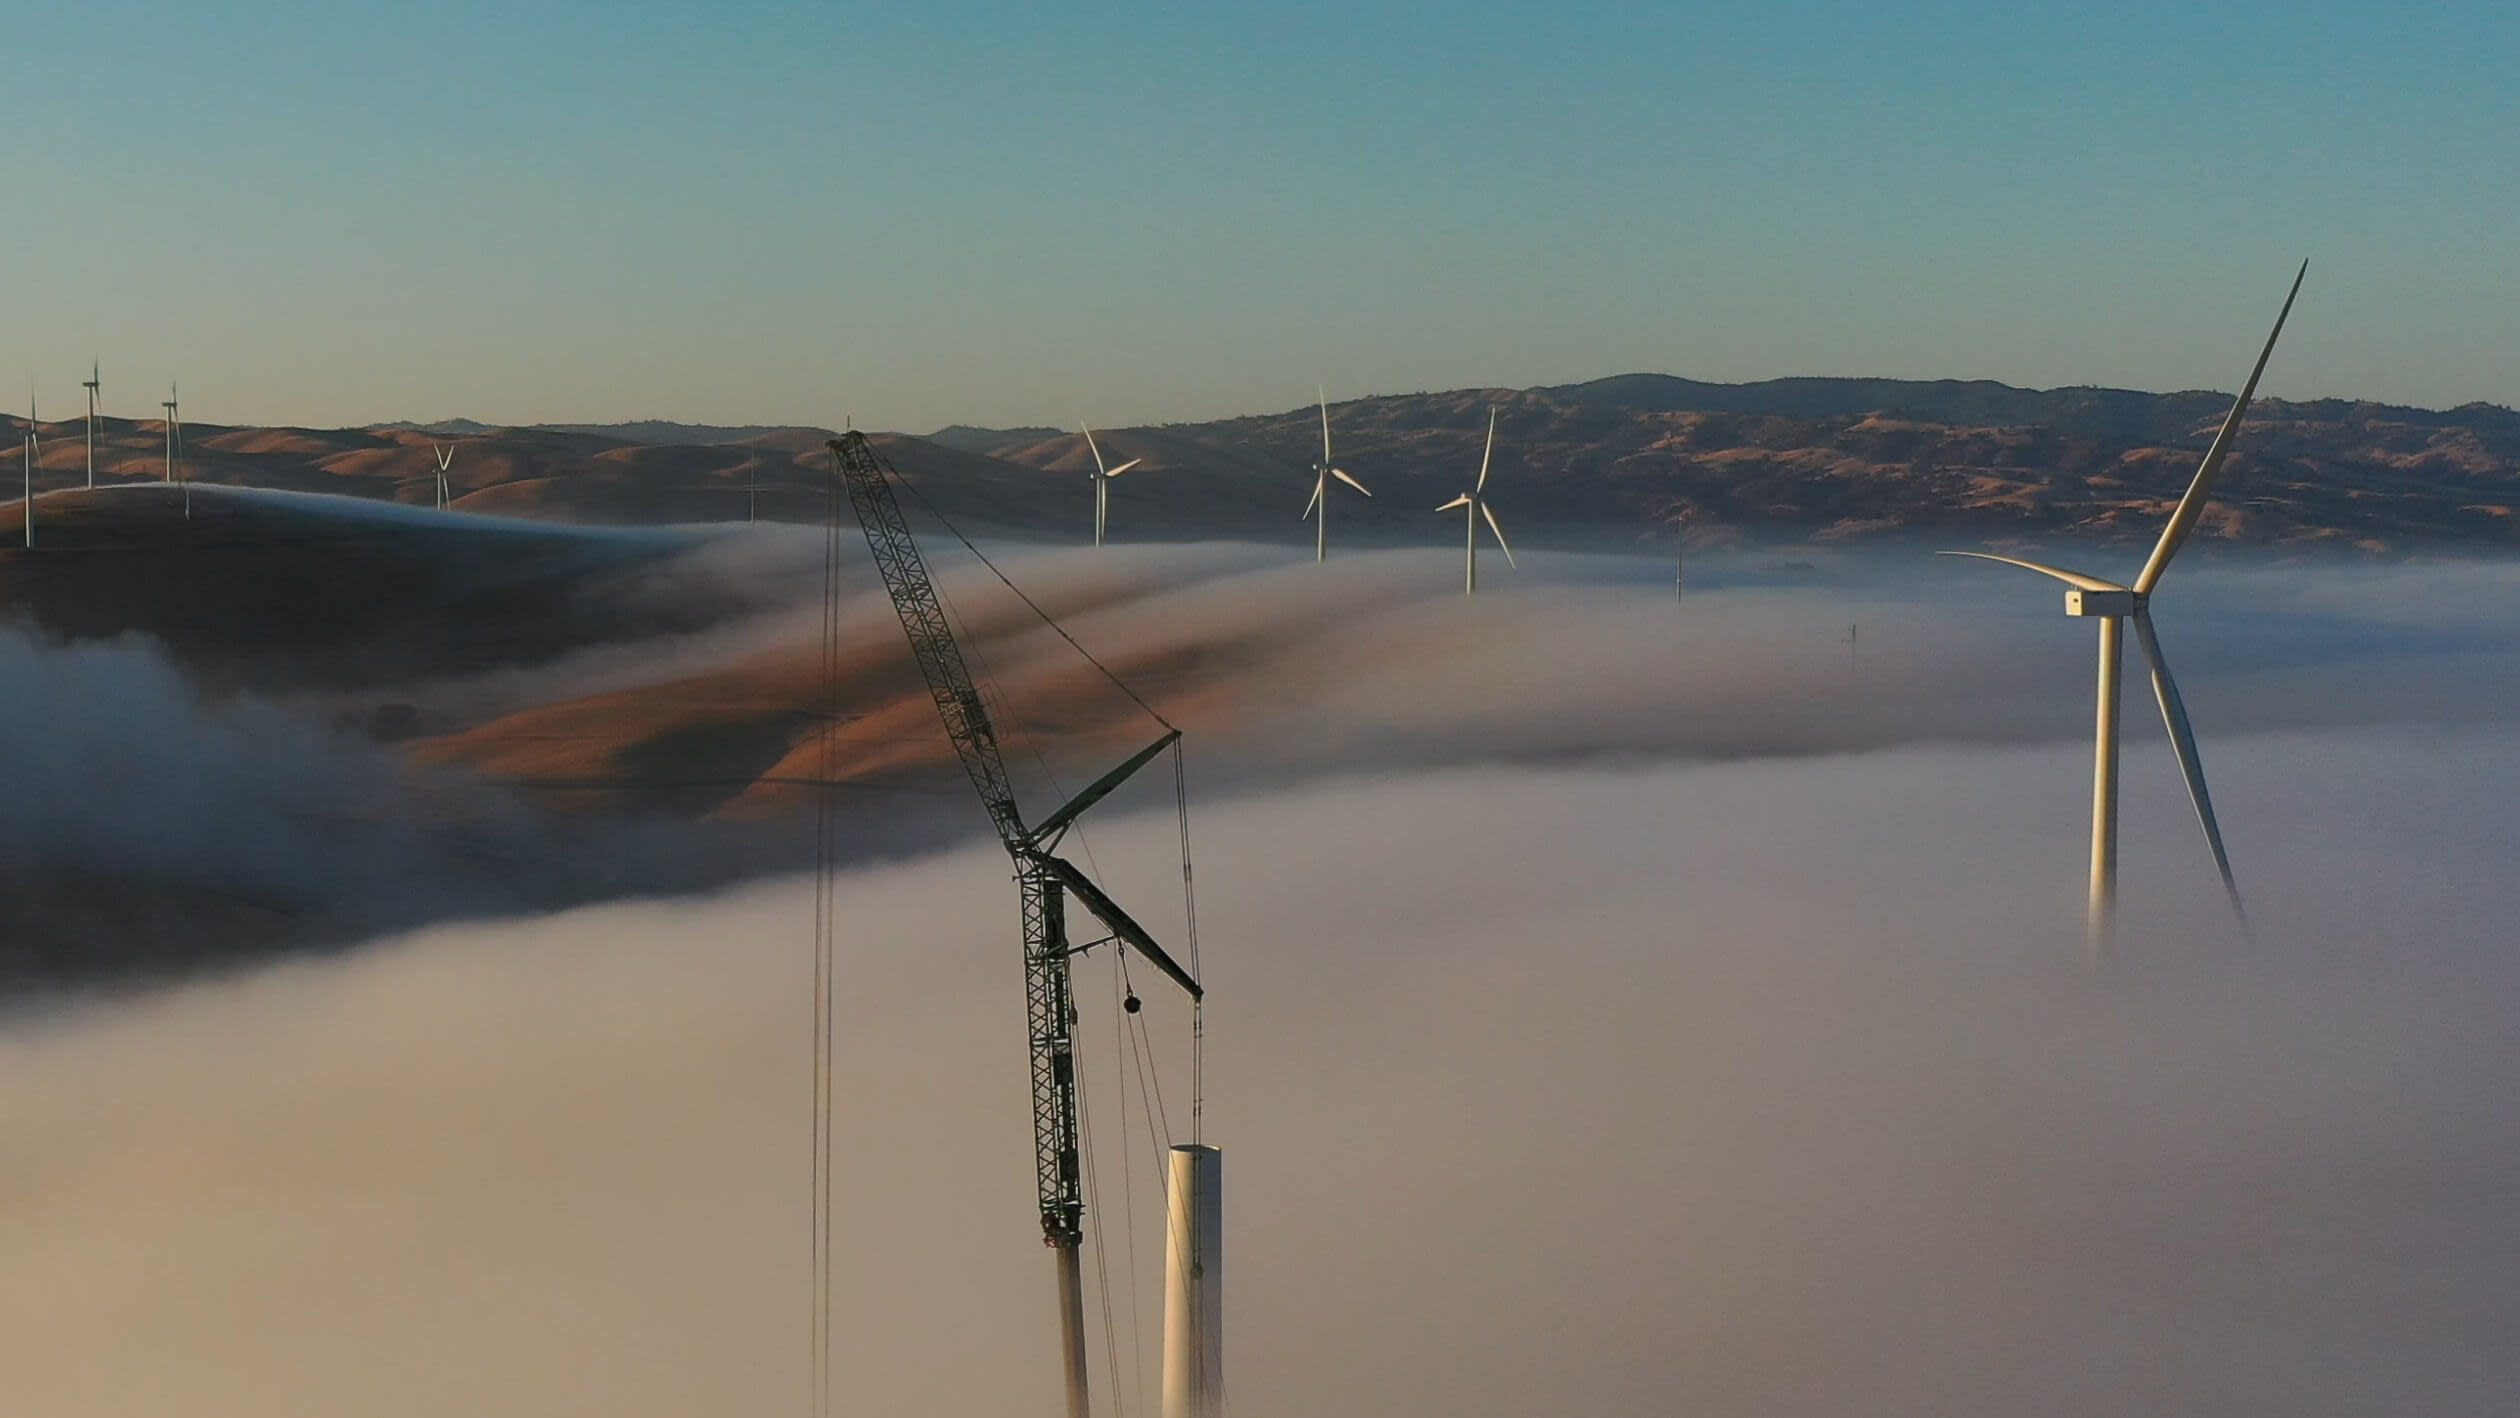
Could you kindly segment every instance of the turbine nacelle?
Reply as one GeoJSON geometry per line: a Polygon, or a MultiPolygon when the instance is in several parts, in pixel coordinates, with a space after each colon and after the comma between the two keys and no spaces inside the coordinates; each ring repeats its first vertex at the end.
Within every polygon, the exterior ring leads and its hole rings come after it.
{"type": "Polygon", "coordinates": [[[2130,590],[2099,590],[2076,587],[2065,591],[2065,611],[2068,616],[2085,617],[2132,617],[2142,612],[2148,599],[2130,590]]]}

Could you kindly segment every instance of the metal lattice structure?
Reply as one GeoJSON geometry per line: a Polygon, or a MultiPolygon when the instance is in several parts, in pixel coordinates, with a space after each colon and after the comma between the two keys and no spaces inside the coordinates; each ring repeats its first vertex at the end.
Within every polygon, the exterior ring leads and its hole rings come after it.
{"type": "Polygon", "coordinates": [[[1062,1315],[1069,1369],[1071,1412],[1083,1418],[1083,1315],[1075,1258],[1083,1239],[1083,1186],[1069,960],[1092,946],[1113,942],[1136,951],[1197,1000],[1203,989],[1153,938],[1082,872],[1049,850],[1078,816],[1180,738],[1173,730],[1090,785],[1037,826],[1028,829],[1020,814],[995,728],[950,627],[931,577],[890,486],[890,473],[862,433],[853,431],[829,444],[849,499],[949,738],[1014,865],[1021,906],[1038,1202],[1044,1240],[1059,1253],[1062,1315]],[[1080,946],[1069,941],[1065,900],[1073,895],[1111,934],[1080,946]]]}

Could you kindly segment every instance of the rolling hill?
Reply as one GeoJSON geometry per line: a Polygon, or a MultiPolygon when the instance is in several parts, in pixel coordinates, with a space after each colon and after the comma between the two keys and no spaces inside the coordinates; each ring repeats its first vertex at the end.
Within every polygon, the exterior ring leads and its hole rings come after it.
{"type": "MultiPolygon", "coordinates": [[[[2092,389],[2025,390],[1987,381],[1791,379],[1728,386],[1644,373],[1532,391],[1474,390],[1367,398],[1332,407],[1341,463],[1376,491],[1372,499],[1344,495],[1332,512],[1342,538],[1398,544],[1439,534],[1431,510],[1475,470],[1488,407],[1501,411],[1495,504],[1519,541],[1650,544],[1671,540],[1847,541],[1912,532],[1977,542],[2143,539],[2176,495],[2230,402],[2227,395],[2092,389]]],[[[823,519],[830,504],[823,429],[640,424],[492,429],[452,420],[441,434],[408,425],[339,430],[191,427],[186,472],[197,480],[421,503],[432,497],[432,444],[452,442],[458,509],[593,525],[823,519]]],[[[2432,544],[2512,546],[2520,497],[2520,413],[2487,404],[2440,411],[2338,400],[2295,402],[2258,400],[2202,535],[2261,545],[2334,543],[2376,553],[2432,544]]],[[[1302,406],[1276,414],[1108,431],[1106,452],[1143,463],[1112,486],[1112,534],[1122,539],[1232,538],[1295,542],[1319,439],[1317,411],[1302,406]]],[[[972,530],[1055,539],[1081,538],[1087,525],[1086,449],[1078,436],[1039,428],[993,430],[957,425],[926,439],[880,434],[884,452],[929,502],[972,530]]],[[[100,474],[113,482],[157,479],[165,463],[159,423],[102,420],[100,474]]],[[[65,487],[82,477],[78,422],[47,423],[38,486],[65,487]]],[[[16,482],[15,453],[0,458],[0,487],[16,482]]]]}

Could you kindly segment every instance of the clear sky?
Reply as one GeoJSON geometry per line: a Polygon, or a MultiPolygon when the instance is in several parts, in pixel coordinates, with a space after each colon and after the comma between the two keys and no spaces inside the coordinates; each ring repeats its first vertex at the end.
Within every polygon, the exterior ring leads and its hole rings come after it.
{"type": "Polygon", "coordinates": [[[2520,400],[2520,5],[2141,2],[2083,10],[2012,4],[1127,5],[686,3],[681,0],[461,0],[377,6],[254,0],[185,7],[88,0],[17,8],[8,34],[0,369],[38,378],[47,416],[72,412],[88,357],[103,357],[108,413],[150,415],[171,376],[198,420],[343,424],[380,420],[837,422],[880,427],[1196,419],[1370,393],[1565,382],[1645,368],[1713,379],[1840,374],[2233,389],[2301,257],[2313,272],[2266,390],[2429,404],[2520,400]]]}

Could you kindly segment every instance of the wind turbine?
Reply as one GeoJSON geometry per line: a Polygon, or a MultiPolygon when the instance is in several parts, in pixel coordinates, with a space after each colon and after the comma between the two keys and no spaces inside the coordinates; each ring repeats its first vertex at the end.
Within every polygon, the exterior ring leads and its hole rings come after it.
{"type": "Polygon", "coordinates": [[[433,452],[436,462],[436,507],[440,510],[446,509],[450,500],[450,486],[447,474],[454,450],[451,446],[442,448],[433,444],[433,452]]]}
{"type": "Polygon", "coordinates": [[[2307,271],[2305,260],[2245,384],[2133,584],[2125,585],[2028,560],[1975,552],[1945,552],[2022,567],[2066,583],[2065,608],[2067,615],[2096,618],[2099,624],[2094,783],[2087,929],[2095,955],[2105,954],[2113,932],[2117,887],[2117,820],[2120,676],[2125,623],[2131,621],[2149,669],[2152,686],[2193,806],[2233,910],[2245,931],[2246,919],[2222,839],[2185,707],[2162,653],[2149,612],[2151,599],[2168,567],[2201,514],[2214,481],[2223,466],[2307,271]]]}
{"type": "Polygon", "coordinates": [[[34,388],[30,382],[29,420],[23,443],[23,482],[22,521],[23,545],[30,550],[35,542],[35,506],[32,474],[40,458],[40,444],[37,432],[36,399],[34,388]]]}
{"type": "Polygon", "coordinates": [[[1326,559],[1326,529],[1329,480],[1334,477],[1371,498],[1370,490],[1342,469],[1335,467],[1332,460],[1330,425],[1326,405],[1326,393],[1316,388],[1320,406],[1323,441],[1322,461],[1315,465],[1316,486],[1304,515],[1317,518],[1316,562],[1326,559]]]}
{"type": "Polygon", "coordinates": [[[1477,533],[1481,520],[1485,521],[1511,566],[1515,565],[1510,549],[1491,510],[1485,502],[1483,492],[1492,461],[1497,411],[1492,405],[1485,450],[1477,479],[1472,489],[1435,510],[1442,512],[1457,507],[1465,507],[1466,537],[1465,549],[1466,561],[1465,595],[1475,595],[1477,583],[1476,557],[1477,533]]]}
{"type": "Polygon", "coordinates": [[[92,361],[91,379],[82,382],[88,396],[88,410],[86,426],[86,488],[91,491],[96,487],[95,474],[94,439],[101,385],[101,371],[97,362],[92,361]]]}
{"type": "MultiPolygon", "coordinates": [[[[170,399],[161,403],[165,412],[166,434],[166,482],[171,485],[179,480],[181,449],[179,406],[176,386],[170,382],[170,399]]],[[[185,519],[191,518],[191,505],[188,479],[183,485],[183,506],[185,519]]]]}
{"type": "Polygon", "coordinates": [[[1105,544],[1107,517],[1107,487],[1110,480],[1139,465],[1143,458],[1134,458],[1116,467],[1107,467],[1089,427],[1080,422],[1080,429],[1088,445],[1096,464],[1095,471],[1089,475],[1094,485],[1094,544],[1099,547],[1105,544]]]}

